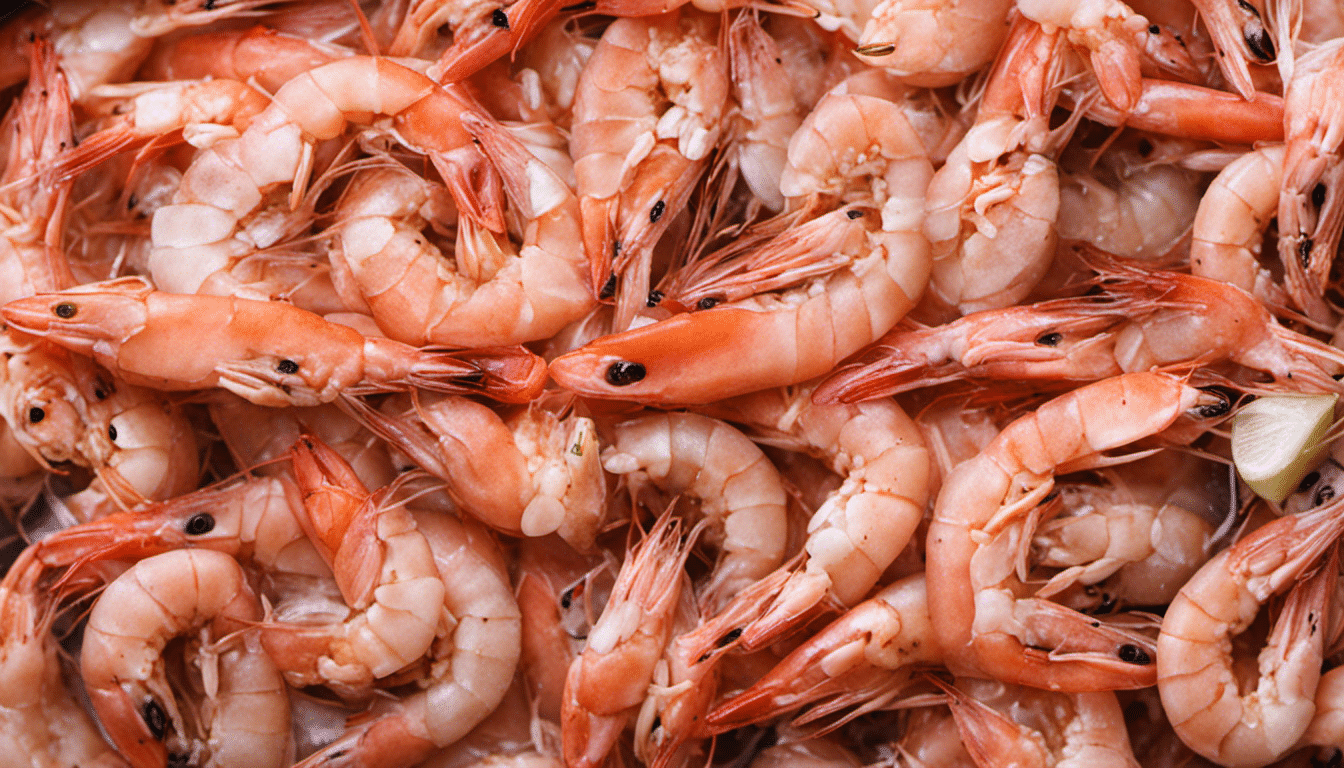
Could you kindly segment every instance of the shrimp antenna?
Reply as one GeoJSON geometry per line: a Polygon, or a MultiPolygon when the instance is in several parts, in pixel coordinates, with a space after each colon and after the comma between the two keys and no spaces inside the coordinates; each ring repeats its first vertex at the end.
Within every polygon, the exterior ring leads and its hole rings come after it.
{"type": "Polygon", "coordinates": [[[359,24],[362,42],[369,55],[374,56],[381,56],[380,47],[375,36],[370,23],[357,0],[348,0],[355,14],[359,24]]]}

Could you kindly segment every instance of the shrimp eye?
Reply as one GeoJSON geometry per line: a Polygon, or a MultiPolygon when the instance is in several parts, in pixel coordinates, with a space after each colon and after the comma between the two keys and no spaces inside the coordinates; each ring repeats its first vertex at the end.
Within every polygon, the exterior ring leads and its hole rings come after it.
{"type": "Polygon", "coordinates": [[[607,280],[599,292],[599,299],[608,299],[614,296],[617,284],[615,275],[613,273],[607,280]]]}
{"type": "Polygon", "coordinates": [[[55,315],[63,319],[69,319],[74,317],[77,312],[77,306],[73,303],[67,302],[63,302],[56,305],[53,309],[55,315]]]}
{"type": "Polygon", "coordinates": [[[650,219],[651,223],[657,223],[665,213],[666,205],[664,201],[658,200],[652,207],[650,214],[650,219]]]}
{"type": "Polygon", "coordinates": [[[1325,202],[1327,190],[1326,186],[1322,183],[1316,184],[1311,193],[1311,201],[1314,207],[1319,208],[1323,206],[1325,202]]]}
{"type": "Polygon", "coordinates": [[[109,425],[108,430],[108,436],[111,441],[115,442],[118,436],[118,432],[115,425],[109,425]]]}
{"type": "Polygon", "coordinates": [[[31,423],[35,424],[41,422],[45,417],[45,410],[39,407],[31,407],[28,412],[28,418],[31,423]]]}
{"type": "Polygon", "coordinates": [[[1143,665],[1151,664],[1152,660],[1149,654],[1141,648],[1135,645],[1129,644],[1123,644],[1118,650],[1117,656],[1122,662],[1143,665]]]}
{"type": "Polygon", "coordinates": [[[1298,488],[1298,492],[1304,492],[1308,490],[1320,480],[1320,473],[1317,471],[1311,471],[1302,480],[1298,488]]]}
{"type": "Polygon", "coordinates": [[[1325,485],[1318,490],[1313,498],[1313,506],[1318,507],[1323,505],[1333,499],[1335,495],[1335,489],[1329,485],[1325,485]]]}
{"type": "Polygon", "coordinates": [[[624,386],[635,383],[644,379],[646,375],[646,370],[644,366],[638,363],[625,361],[617,361],[608,367],[605,377],[607,382],[614,386],[624,386]]]}
{"type": "Polygon", "coordinates": [[[215,523],[214,517],[207,513],[197,513],[187,520],[184,529],[187,534],[193,536],[206,534],[213,530],[215,523]]]}
{"type": "Polygon", "coordinates": [[[287,359],[281,359],[277,365],[277,370],[281,373],[287,375],[296,374],[299,370],[299,365],[294,361],[287,359]]]}
{"type": "Polygon", "coordinates": [[[646,301],[646,307],[652,308],[658,305],[664,298],[664,294],[661,290],[654,289],[649,292],[646,301]]]}
{"type": "Polygon", "coordinates": [[[164,711],[157,701],[151,698],[146,701],[142,708],[142,718],[155,740],[163,740],[166,734],[167,726],[167,718],[164,711]]]}
{"type": "Polygon", "coordinates": [[[504,29],[509,29],[509,21],[506,13],[501,9],[494,9],[491,14],[491,23],[496,27],[504,29]]]}
{"type": "Polygon", "coordinates": [[[1251,53],[1262,63],[1267,63],[1275,59],[1275,48],[1266,30],[1261,25],[1255,28],[1245,31],[1244,39],[1251,53]]]}
{"type": "Polygon", "coordinates": [[[719,304],[722,300],[716,297],[711,297],[707,296],[699,300],[696,305],[697,309],[704,310],[710,309],[719,304]]]}
{"type": "Polygon", "coordinates": [[[1049,332],[1038,337],[1035,342],[1038,345],[1049,347],[1056,347],[1062,340],[1062,334],[1058,332],[1049,332]]]}
{"type": "Polygon", "coordinates": [[[860,210],[856,209],[852,209],[847,211],[846,210],[846,215],[850,220],[854,220],[862,217],[864,213],[860,210]]]}
{"type": "Polygon", "coordinates": [[[1217,398],[1217,402],[1197,406],[1194,410],[1194,414],[1200,418],[1213,418],[1227,414],[1232,408],[1232,398],[1221,387],[1199,387],[1202,392],[1210,394],[1217,398]]]}
{"type": "Polygon", "coordinates": [[[1145,138],[1141,138],[1137,144],[1137,149],[1141,156],[1146,158],[1154,151],[1155,147],[1149,139],[1145,138]]]}
{"type": "Polygon", "coordinates": [[[1156,35],[1160,33],[1161,30],[1159,26],[1155,24],[1151,24],[1148,29],[1148,33],[1152,35],[1156,35]]]}

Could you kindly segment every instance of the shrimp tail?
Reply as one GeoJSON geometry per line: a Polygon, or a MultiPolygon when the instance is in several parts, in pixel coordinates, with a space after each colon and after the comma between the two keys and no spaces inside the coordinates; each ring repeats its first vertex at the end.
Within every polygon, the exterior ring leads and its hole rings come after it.
{"type": "Polygon", "coordinates": [[[1008,717],[950,684],[930,675],[925,677],[946,694],[948,704],[965,747],[977,765],[1021,764],[1048,764],[1048,759],[1037,742],[1024,736],[1022,729],[1008,717]]]}

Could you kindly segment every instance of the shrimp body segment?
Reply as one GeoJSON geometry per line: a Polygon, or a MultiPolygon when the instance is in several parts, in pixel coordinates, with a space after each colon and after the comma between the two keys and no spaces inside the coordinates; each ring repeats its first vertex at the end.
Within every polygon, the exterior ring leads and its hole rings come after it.
{"type": "Polygon", "coordinates": [[[334,400],[343,392],[384,391],[418,387],[463,392],[458,379],[483,381],[487,388],[499,383],[497,373],[510,378],[521,373],[526,382],[518,396],[525,401],[540,388],[545,364],[525,350],[483,350],[482,366],[461,358],[463,354],[423,350],[382,338],[369,337],[286,303],[223,297],[172,294],[155,291],[143,278],[125,278],[14,301],[0,309],[6,321],[20,329],[91,356],[131,383],[169,390],[221,387],[263,406],[313,405],[334,400]]]}
{"type": "Polygon", "coordinates": [[[1226,411],[1226,401],[1186,385],[1178,378],[1162,373],[1135,373],[1118,376],[1071,391],[1010,424],[975,457],[959,464],[946,479],[937,500],[927,540],[929,590],[940,597],[929,606],[934,626],[952,671],[992,676],[1005,681],[1056,690],[1077,691],[1140,688],[1155,683],[1152,643],[1145,637],[1031,595],[1015,574],[1022,542],[1021,520],[1050,493],[1060,469],[1083,468],[1107,461],[1104,452],[1161,432],[1186,413],[1216,415],[1226,411]]]}
{"type": "Polygon", "coordinates": [[[1228,164],[1213,180],[1201,198],[1191,233],[1190,260],[1193,275],[1231,283],[1263,299],[1286,305],[1287,297],[1258,259],[1265,229],[1277,213],[1283,176],[1284,145],[1267,145],[1245,154],[1228,164]]]}

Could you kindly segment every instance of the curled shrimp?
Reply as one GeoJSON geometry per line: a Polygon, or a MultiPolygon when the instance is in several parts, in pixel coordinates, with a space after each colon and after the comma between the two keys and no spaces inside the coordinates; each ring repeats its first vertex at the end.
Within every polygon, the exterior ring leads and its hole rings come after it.
{"type": "Polygon", "coordinates": [[[604,451],[603,464],[607,471],[624,477],[636,493],[647,482],[673,497],[684,494],[700,499],[700,512],[713,523],[704,537],[722,553],[708,584],[701,591],[701,603],[717,610],[738,591],[771,573],[783,559],[787,530],[784,488],[778,472],[761,450],[739,431],[718,419],[687,413],[654,413],[616,424],[610,448],[604,451]]]}
{"type": "Polygon", "coordinates": [[[1205,419],[1225,414],[1228,401],[1186,385],[1181,379],[1163,373],[1132,373],[1106,379],[1059,396],[1007,426],[975,457],[958,465],[943,483],[929,528],[926,553],[929,590],[940,597],[930,605],[932,621],[950,669],[1053,690],[1078,691],[1138,688],[1154,684],[1153,643],[1143,635],[1030,595],[1017,571],[1020,551],[1031,539],[1021,528],[1034,508],[1052,491],[1056,473],[1117,462],[1103,453],[1163,431],[1185,415],[1205,419]]]}
{"type": "Polygon", "coordinates": [[[1312,719],[1327,630],[1322,624],[1330,610],[1327,601],[1333,598],[1337,561],[1330,559],[1311,576],[1306,575],[1344,531],[1343,500],[1269,522],[1208,561],[1182,589],[1166,611],[1157,645],[1158,687],[1163,706],[1176,733],[1188,747],[1224,766],[1261,766],[1277,760],[1297,743],[1312,719]],[[1246,630],[1267,599],[1291,587],[1292,591],[1259,658],[1259,675],[1252,685],[1243,685],[1235,669],[1231,639],[1246,630]]]}
{"type": "Polygon", "coordinates": [[[1334,251],[1344,230],[1344,198],[1337,193],[1344,180],[1344,138],[1340,137],[1340,126],[1344,124],[1344,88],[1339,87],[1344,67],[1344,41],[1334,41],[1298,59],[1293,76],[1285,91],[1285,147],[1283,159],[1283,179],[1278,198],[1279,256],[1284,265],[1286,290],[1294,303],[1315,320],[1330,321],[1335,316],[1322,299],[1328,279],[1334,251]]]}
{"type": "Polygon", "coordinates": [[[221,387],[261,405],[313,405],[334,400],[344,392],[398,390],[417,386],[451,392],[494,390],[499,397],[527,401],[540,386],[545,364],[522,348],[456,353],[420,349],[383,338],[364,336],[351,328],[326,321],[320,316],[281,302],[198,295],[171,294],[157,291],[143,278],[134,277],[80,286],[63,293],[42,294],[6,304],[0,311],[10,325],[93,357],[132,384],[172,390],[221,387]]]}
{"type": "Polygon", "coordinates": [[[990,63],[1002,43],[1007,30],[1006,20],[1013,4],[1004,0],[883,0],[875,5],[858,39],[855,51],[867,63],[884,68],[911,85],[934,88],[955,84],[990,63]]]}
{"type": "Polygon", "coordinates": [[[923,218],[924,192],[932,172],[923,143],[896,102],[865,94],[848,92],[842,85],[825,96],[790,140],[789,159],[779,186],[791,205],[822,213],[743,255],[727,248],[723,263],[710,262],[709,278],[695,283],[682,299],[700,309],[597,340],[552,361],[549,373],[562,386],[585,395],[650,403],[701,403],[775,386],[798,383],[823,374],[842,359],[886,332],[912,307],[927,283],[930,265],[928,243],[917,227],[923,218]],[[776,340],[770,346],[757,343],[763,337],[776,340]]]}
{"type": "Polygon", "coordinates": [[[1272,304],[1287,305],[1288,297],[1259,260],[1265,228],[1276,213],[1283,176],[1284,146],[1267,144],[1242,155],[1221,170],[1200,199],[1191,234],[1190,257],[1191,271],[1194,275],[1231,283],[1272,304]]]}
{"type": "Polygon", "coordinates": [[[216,761],[237,751],[260,766],[285,765],[293,758],[288,692],[276,668],[259,644],[243,630],[261,616],[261,604],[236,560],[226,554],[205,550],[176,550],[141,560],[107,586],[90,612],[81,652],[81,673],[95,711],[118,750],[137,766],[165,766],[172,759],[187,759],[203,748],[216,761]],[[210,731],[203,744],[192,744],[165,673],[163,651],[170,639],[199,630],[207,632],[207,644],[222,643],[226,650],[218,655],[218,693],[228,697],[253,689],[240,701],[222,701],[217,714],[221,732],[210,731]],[[242,722],[223,722],[231,714],[242,722]]]}
{"type": "Polygon", "coordinates": [[[409,406],[395,413],[359,407],[360,419],[426,470],[447,482],[445,489],[462,510],[496,529],[513,535],[542,536],[556,532],[575,549],[590,551],[605,513],[606,488],[599,456],[597,431],[591,419],[574,415],[561,417],[535,404],[506,419],[484,406],[462,397],[415,396],[409,406]]]}

